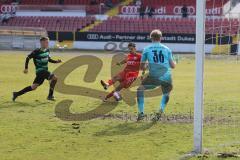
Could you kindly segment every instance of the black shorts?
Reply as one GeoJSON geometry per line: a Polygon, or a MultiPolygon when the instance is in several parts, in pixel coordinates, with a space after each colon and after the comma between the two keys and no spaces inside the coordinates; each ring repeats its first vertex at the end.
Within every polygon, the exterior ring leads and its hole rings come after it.
{"type": "Polygon", "coordinates": [[[45,79],[48,80],[53,79],[51,78],[55,75],[51,73],[51,72],[43,70],[44,71],[41,71],[37,73],[35,78],[33,84],[37,84],[41,85],[44,81],[45,79]]]}
{"type": "Polygon", "coordinates": [[[157,87],[161,87],[163,94],[165,94],[171,92],[171,91],[173,87],[172,83],[170,80],[169,82],[160,80],[158,79],[153,78],[149,76],[147,76],[142,82],[143,87],[144,85],[144,90],[146,90],[153,89],[157,87]]]}

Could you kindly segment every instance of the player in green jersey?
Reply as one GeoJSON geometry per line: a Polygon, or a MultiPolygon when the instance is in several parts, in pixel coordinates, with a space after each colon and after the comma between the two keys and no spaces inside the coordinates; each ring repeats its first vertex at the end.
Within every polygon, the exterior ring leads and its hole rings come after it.
{"type": "Polygon", "coordinates": [[[55,75],[48,71],[48,62],[53,63],[60,63],[63,61],[59,60],[55,60],[51,59],[50,54],[50,52],[48,48],[49,46],[49,38],[47,37],[43,37],[40,39],[40,43],[41,47],[36,49],[28,55],[25,62],[25,66],[24,73],[27,74],[28,72],[28,68],[29,60],[32,59],[34,63],[36,71],[36,76],[34,81],[32,85],[27,87],[23,89],[18,92],[13,92],[13,95],[12,100],[15,101],[17,97],[18,97],[28,92],[35,90],[43,83],[45,79],[48,80],[49,80],[50,84],[49,94],[47,98],[49,100],[54,100],[53,91],[54,93],[54,88],[57,82],[57,78],[55,75]]]}

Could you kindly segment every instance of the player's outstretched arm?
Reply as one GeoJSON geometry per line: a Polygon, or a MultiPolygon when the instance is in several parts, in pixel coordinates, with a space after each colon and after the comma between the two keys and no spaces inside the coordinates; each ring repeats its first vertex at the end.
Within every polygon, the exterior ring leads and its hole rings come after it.
{"type": "Polygon", "coordinates": [[[147,67],[147,63],[146,62],[142,62],[140,65],[140,71],[142,71],[141,74],[141,79],[142,81],[145,74],[147,67]]]}
{"type": "Polygon", "coordinates": [[[176,62],[173,57],[172,51],[170,49],[169,51],[169,55],[170,53],[169,58],[170,56],[169,61],[170,66],[173,70],[176,66],[176,62]]]}
{"type": "Polygon", "coordinates": [[[124,64],[127,63],[127,60],[125,59],[123,60],[122,61],[117,63],[116,65],[120,65],[119,66],[124,64]]]}
{"type": "Polygon", "coordinates": [[[35,52],[37,50],[32,51],[26,58],[25,62],[25,66],[24,73],[27,74],[28,72],[28,66],[30,59],[31,59],[35,57],[35,52]]]}
{"type": "Polygon", "coordinates": [[[60,59],[56,60],[54,60],[50,58],[49,57],[49,62],[52,63],[61,63],[62,61],[60,59]]]}
{"type": "Polygon", "coordinates": [[[33,55],[31,54],[29,55],[28,55],[25,61],[25,67],[23,73],[26,74],[28,73],[28,66],[29,62],[32,57],[31,55],[33,55]]]}
{"type": "Polygon", "coordinates": [[[176,66],[176,62],[174,60],[170,60],[170,66],[173,70],[176,66]]]}
{"type": "Polygon", "coordinates": [[[143,51],[141,58],[140,71],[141,69],[144,73],[147,68],[147,64],[148,60],[147,56],[148,52],[148,49],[145,48],[143,51]]]}
{"type": "Polygon", "coordinates": [[[145,72],[147,70],[148,66],[148,62],[141,62],[140,66],[140,70],[144,71],[145,72]]]}

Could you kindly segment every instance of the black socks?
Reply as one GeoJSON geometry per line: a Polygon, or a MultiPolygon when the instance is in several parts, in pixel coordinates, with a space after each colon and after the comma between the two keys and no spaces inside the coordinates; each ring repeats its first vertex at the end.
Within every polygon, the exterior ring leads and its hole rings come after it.
{"type": "Polygon", "coordinates": [[[20,96],[24,94],[33,90],[31,86],[29,86],[25,88],[18,92],[16,92],[17,96],[20,96]]]}
{"type": "Polygon", "coordinates": [[[52,80],[50,84],[49,94],[48,97],[53,97],[53,94],[55,86],[57,82],[57,80],[52,80]]]}

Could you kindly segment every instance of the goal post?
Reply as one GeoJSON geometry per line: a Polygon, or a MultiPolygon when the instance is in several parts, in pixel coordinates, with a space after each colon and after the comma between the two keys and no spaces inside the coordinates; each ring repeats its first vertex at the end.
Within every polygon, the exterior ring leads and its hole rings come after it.
{"type": "Polygon", "coordinates": [[[195,87],[194,108],[194,152],[198,154],[198,153],[202,153],[202,148],[203,139],[202,141],[203,133],[203,88],[204,68],[205,48],[205,28],[206,4],[206,0],[197,0],[196,10],[197,8],[196,17],[196,45],[195,52],[196,70],[195,87]]]}

